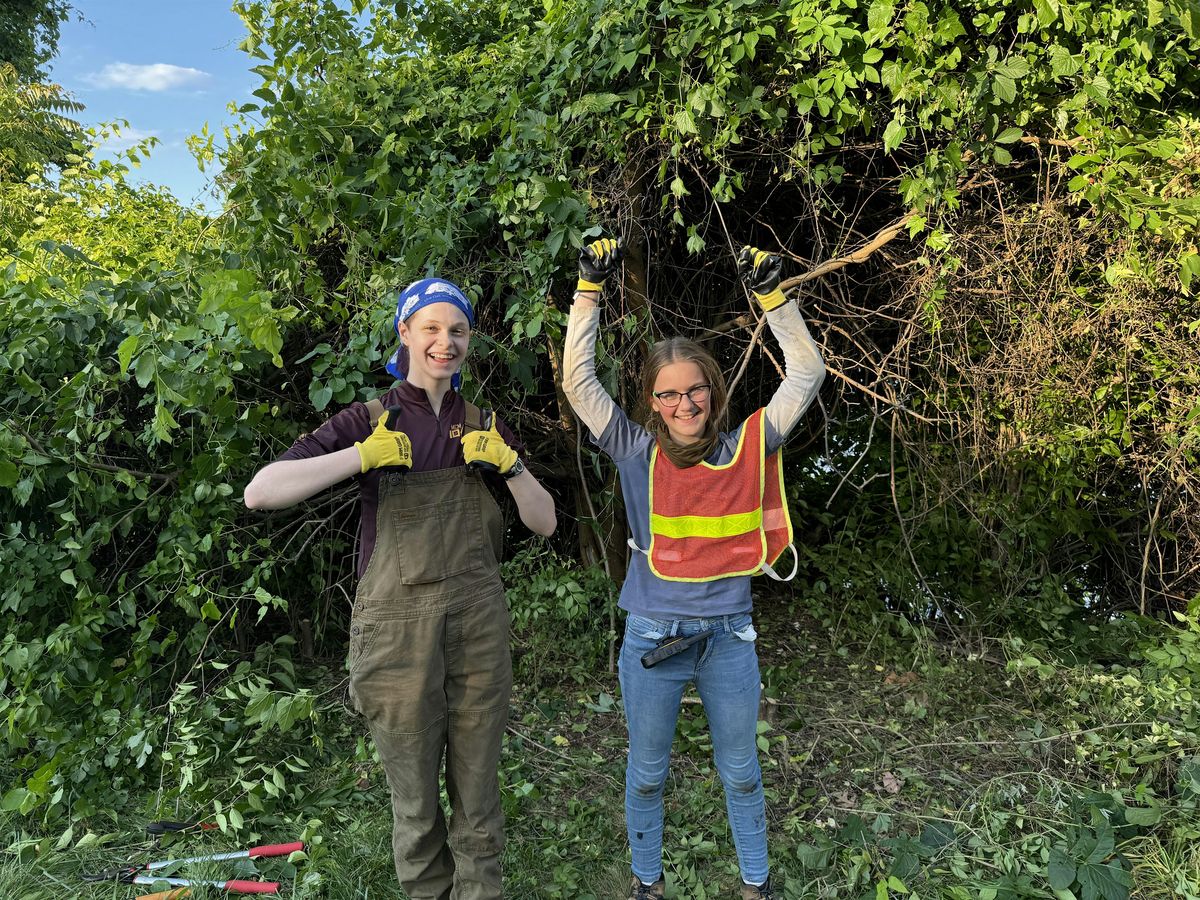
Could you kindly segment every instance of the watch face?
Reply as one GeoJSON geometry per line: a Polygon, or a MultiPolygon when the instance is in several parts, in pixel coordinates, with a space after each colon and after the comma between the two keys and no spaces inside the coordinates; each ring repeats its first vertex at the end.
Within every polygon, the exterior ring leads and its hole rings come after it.
{"type": "Polygon", "coordinates": [[[518,456],[518,458],[508,472],[504,473],[505,479],[510,479],[515,477],[524,472],[526,468],[522,460],[518,456]]]}

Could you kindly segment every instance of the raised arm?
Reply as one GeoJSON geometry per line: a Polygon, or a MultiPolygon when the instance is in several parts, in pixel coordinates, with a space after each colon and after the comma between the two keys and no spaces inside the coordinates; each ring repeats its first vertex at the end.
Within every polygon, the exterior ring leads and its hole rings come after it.
{"type": "Polygon", "coordinates": [[[621,242],[603,238],[583,248],[580,255],[579,281],[569,316],[564,352],[563,373],[564,391],[573,409],[593,435],[600,437],[618,407],[595,376],[595,346],[599,327],[600,311],[598,304],[601,288],[606,277],[619,266],[622,254],[621,242]]]}
{"type": "Polygon", "coordinates": [[[783,352],[785,376],[766,408],[765,415],[768,427],[768,447],[772,451],[782,445],[787,437],[816,397],[825,374],[825,367],[819,351],[796,304],[788,300],[779,288],[782,266],[781,257],[746,246],[739,257],[739,271],[765,312],[768,324],[783,352]]]}
{"type": "Polygon", "coordinates": [[[768,324],[782,350],[784,358],[785,376],[766,407],[765,416],[768,424],[777,437],[777,441],[767,440],[769,444],[782,444],[815,399],[825,376],[825,365],[817,347],[796,304],[790,301],[766,315],[768,324]]]}

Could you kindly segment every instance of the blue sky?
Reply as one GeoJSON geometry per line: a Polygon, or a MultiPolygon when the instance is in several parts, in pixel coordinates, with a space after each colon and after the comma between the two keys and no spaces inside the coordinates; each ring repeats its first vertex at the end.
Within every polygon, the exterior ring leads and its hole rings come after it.
{"type": "Polygon", "coordinates": [[[164,185],[183,202],[216,210],[220,206],[209,194],[213,172],[201,173],[184,142],[187,137],[200,131],[206,122],[221,142],[221,128],[237,118],[226,110],[229,102],[246,103],[261,80],[247,69],[255,62],[236,48],[245,32],[241,21],[229,8],[229,0],[77,0],[76,7],[88,21],[64,23],[50,78],[61,84],[87,107],[78,118],[89,126],[118,119],[129,120],[124,146],[151,133],[161,140],[149,159],[131,173],[131,179],[164,185]]]}

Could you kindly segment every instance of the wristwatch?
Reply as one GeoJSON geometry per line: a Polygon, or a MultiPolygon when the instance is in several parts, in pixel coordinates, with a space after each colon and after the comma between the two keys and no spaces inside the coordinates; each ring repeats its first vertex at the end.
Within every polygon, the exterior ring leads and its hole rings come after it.
{"type": "Polygon", "coordinates": [[[510,480],[520,475],[526,471],[526,467],[519,456],[507,472],[503,473],[502,476],[505,480],[510,480]]]}

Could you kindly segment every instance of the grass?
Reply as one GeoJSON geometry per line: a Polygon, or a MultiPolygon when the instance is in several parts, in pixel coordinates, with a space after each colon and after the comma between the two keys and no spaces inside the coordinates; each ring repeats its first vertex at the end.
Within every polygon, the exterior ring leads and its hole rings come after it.
{"type": "MultiPolygon", "coordinates": [[[[760,618],[760,651],[769,722],[760,723],[773,875],[783,897],[971,898],[1119,896],[1123,878],[1127,897],[1200,897],[1200,815],[1190,794],[1137,795],[1137,783],[1170,784],[1179,753],[1142,764],[1120,756],[1135,727],[1120,704],[1103,702],[1108,676],[1094,667],[1019,663],[994,651],[959,655],[930,641],[875,640],[855,647],[780,609],[760,618]],[[1076,861],[1080,881],[1056,895],[1049,879],[1057,853],[1076,861]],[[1131,824],[1127,809],[1149,803],[1162,817],[1146,825],[1131,824]]],[[[551,650],[519,635],[518,685],[501,768],[509,839],[505,854],[506,893],[514,897],[623,898],[629,872],[622,809],[625,739],[615,676],[582,663],[569,644],[551,650]]],[[[292,897],[367,900],[401,896],[392,872],[387,791],[379,767],[368,759],[353,768],[358,726],[335,704],[326,710],[329,769],[307,773],[315,792],[337,779],[359,778],[347,801],[296,822],[248,823],[249,837],[209,833],[181,836],[166,850],[177,857],[305,836],[312,844],[307,859],[262,861],[256,871],[283,882],[292,897]]],[[[698,900],[734,896],[739,878],[701,706],[686,702],[680,718],[666,803],[666,867],[669,896],[698,900]]],[[[151,888],[82,883],[81,873],[165,855],[135,828],[96,821],[75,824],[73,834],[22,834],[34,826],[14,818],[3,821],[9,850],[0,860],[0,898],[130,898],[151,888]]],[[[232,877],[234,868],[209,866],[178,874],[194,877],[232,877]]],[[[143,824],[147,816],[131,813],[126,821],[143,824]]],[[[199,888],[196,898],[223,896],[199,888]]]]}
{"type": "Polygon", "coordinates": [[[1165,900],[1169,898],[1181,898],[1185,900],[1200,900],[1200,843],[1195,832],[1188,838],[1179,838],[1166,842],[1152,836],[1138,839],[1126,850],[1132,862],[1134,883],[1139,887],[1138,896],[1147,900],[1165,900]]]}

